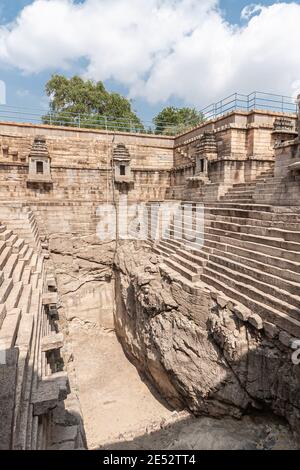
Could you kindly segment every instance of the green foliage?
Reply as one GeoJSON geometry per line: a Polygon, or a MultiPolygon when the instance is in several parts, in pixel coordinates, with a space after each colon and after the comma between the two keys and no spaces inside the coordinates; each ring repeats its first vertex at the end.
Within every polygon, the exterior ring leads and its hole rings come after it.
{"type": "Polygon", "coordinates": [[[165,107],[153,120],[155,127],[155,134],[166,134],[170,135],[177,134],[204,121],[204,116],[194,108],[185,107],[181,108],[171,107],[165,107]]]}
{"type": "Polygon", "coordinates": [[[143,124],[131,108],[131,104],[129,100],[117,93],[109,93],[105,88],[102,82],[94,82],[90,80],[84,80],[78,76],[74,76],[69,79],[61,75],[55,74],[51,78],[47,83],[45,87],[46,94],[50,97],[50,111],[43,118],[43,123],[66,126],[78,126],[88,128],[98,128],[112,130],[135,131],[144,131],[143,124]]]}

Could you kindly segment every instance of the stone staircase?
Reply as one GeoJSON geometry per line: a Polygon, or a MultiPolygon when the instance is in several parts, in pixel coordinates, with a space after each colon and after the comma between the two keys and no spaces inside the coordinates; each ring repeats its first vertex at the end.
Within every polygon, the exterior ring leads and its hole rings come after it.
{"type": "Polygon", "coordinates": [[[31,247],[39,252],[41,248],[41,239],[37,222],[35,217],[32,211],[29,207],[25,206],[18,206],[3,205],[1,208],[1,220],[7,227],[9,229],[13,231],[31,247]]]}
{"type": "MultiPolygon", "coordinates": [[[[269,205],[255,204],[251,199],[256,184],[240,184],[234,186],[220,202],[204,206],[204,233],[197,234],[199,239],[192,243],[187,240],[195,237],[195,217],[186,218],[184,225],[184,237],[182,238],[182,223],[177,219],[172,222],[165,238],[154,245],[154,251],[163,256],[164,265],[178,273],[189,282],[196,283],[200,281],[242,304],[260,316],[262,320],[276,325],[290,334],[300,338],[300,210],[295,209],[275,208],[269,205]]],[[[260,179],[272,177],[271,174],[262,175],[260,179]]]]}
{"type": "Polygon", "coordinates": [[[57,328],[53,313],[57,300],[52,298],[51,311],[45,299],[47,295],[46,271],[44,257],[41,252],[37,226],[30,210],[24,209],[19,217],[15,217],[1,206],[0,239],[0,423],[0,449],[45,449],[51,445],[52,412],[65,399],[70,391],[67,374],[62,369],[63,364],[60,355],[63,339],[57,328]],[[9,226],[3,223],[3,218],[9,222],[9,226]]]}
{"type": "Polygon", "coordinates": [[[255,181],[244,183],[235,184],[225,195],[220,198],[220,201],[241,203],[245,204],[254,202],[254,195],[256,188],[260,185],[264,187],[268,184],[274,184],[274,169],[269,169],[258,176],[255,181]]]}

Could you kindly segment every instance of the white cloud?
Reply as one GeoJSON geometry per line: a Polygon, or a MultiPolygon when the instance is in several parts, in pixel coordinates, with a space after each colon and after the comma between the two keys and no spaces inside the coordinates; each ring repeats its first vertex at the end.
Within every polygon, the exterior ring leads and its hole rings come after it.
{"type": "Polygon", "coordinates": [[[300,5],[296,3],[276,3],[268,7],[251,4],[243,10],[242,15],[245,21],[242,27],[232,26],[225,21],[218,7],[218,0],[86,0],[78,5],[69,0],[37,0],[24,9],[14,22],[0,27],[0,62],[16,67],[29,74],[49,70],[67,69],[80,58],[88,60],[85,75],[97,80],[113,79],[128,87],[130,97],[142,96],[150,102],[162,102],[173,96],[195,105],[201,105],[235,91],[250,92],[256,89],[289,94],[295,93],[295,87],[300,79],[300,67],[298,46],[300,42],[300,5]]]}
{"type": "Polygon", "coordinates": [[[18,89],[16,93],[17,95],[18,96],[22,98],[25,97],[29,96],[30,94],[29,90],[25,89],[18,89]]]}
{"type": "Polygon", "coordinates": [[[261,12],[263,8],[262,5],[258,4],[252,4],[245,6],[241,13],[241,18],[247,20],[248,20],[254,15],[257,13],[261,12]]]}

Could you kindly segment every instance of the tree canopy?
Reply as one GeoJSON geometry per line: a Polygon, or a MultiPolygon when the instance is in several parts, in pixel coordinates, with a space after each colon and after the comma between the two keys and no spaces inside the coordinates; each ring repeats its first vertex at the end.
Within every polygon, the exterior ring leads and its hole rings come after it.
{"type": "Polygon", "coordinates": [[[203,122],[204,118],[203,114],[199,112],[194,108],[185,107],[181,108],[171,107],[165,107],[153,120],[155,126],[155,134],[176,134],[180,132],[185,130],[186,128],[194,126],[203,122]]]}
{"type": "Polygon", "coordinates": [[[50,78],[45,87],[46,93],[50,99],[50,110],[43,118],[43,123],[67,126],[93,127],[111,130],[136,131],[144,131],[143,124],[132,109],[130,101],[124,97],[117,93],[111,93],[106,90],[104,85],[101,81],[97,82],[90,80],[85,80],[76,75],[69,79],[62,75],[55,74],[50,78]]]}

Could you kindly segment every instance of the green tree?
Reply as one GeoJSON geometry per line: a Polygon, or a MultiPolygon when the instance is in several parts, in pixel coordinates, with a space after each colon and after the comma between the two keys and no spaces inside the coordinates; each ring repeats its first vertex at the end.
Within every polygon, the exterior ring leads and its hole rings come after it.
{"type": "Polygon", "coordinates": [[[204,121],[204,116],[194,108],[185,107],[181,108],[171,107],[165,107],[153,120],[155,127],[155,134],[177,134],[184,131],[186,129],[199,124],[204,121]]]}
{"type": "Polygon", "coordinates": [[[50,99],[50,110],[43,118],[43,123],[67,126],[77,126],[89,128],[98,128],[112,130],[135,131],[144,131],[143,124],[132,109],[130,101],[124,97],[117,93],[111,93],[106,90],[104,85],[101,81],[97,82],[90,80],[84,80],[78,76],[74,76],[69,79],[61,75],[55,74],[50,78],[45,87],[46,94],[50,99]]]}

